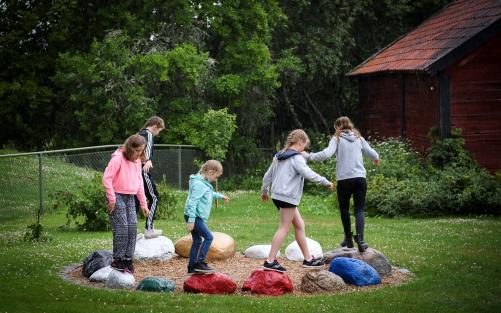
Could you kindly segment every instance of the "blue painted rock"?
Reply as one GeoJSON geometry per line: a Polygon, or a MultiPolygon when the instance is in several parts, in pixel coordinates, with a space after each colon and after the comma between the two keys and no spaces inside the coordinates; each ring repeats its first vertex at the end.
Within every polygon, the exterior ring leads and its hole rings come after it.
{"type": "Polygon", "coordinates": [[[333,260],[329,268],[329,271],[343,278],[346,283],[358,286],[362,286],[373,285],[381,283],[381,279],[379,273],[372,267],[366,263],[360,260],[356,259],[343,257],[340,257],[333,260]]]}

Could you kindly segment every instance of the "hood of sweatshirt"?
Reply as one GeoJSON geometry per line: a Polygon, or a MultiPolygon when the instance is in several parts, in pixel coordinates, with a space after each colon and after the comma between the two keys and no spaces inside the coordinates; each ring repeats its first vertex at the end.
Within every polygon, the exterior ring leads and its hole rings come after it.
{"type": "Polygon", "coordinates": [[[279,161],[288,159],[289,158],[296,155],[300,154],[301,153],[297,151],[292,149],[288,149],[288,150],[279,152],[275,155],[276,157],[279,161]]]}
{"type": "Polygon", "coordinates": [[[117,150],[112,153],[112,157],[123,154],[124,149],[122,148],[124,147],[119,147],[117,150]]]}
{"type": "Polygon", "coordinates": [[[198,181],[196,180],[203,182],[205,185],[210,186],[211,189],[213,189],[213,187],[206,178],[205,178],[200,174],[193,174],[191,175],[190,176],[190,182],[189,180],[190,186],[194,181],[198,181]]]}
{"type": "Polygon", "coordinates": [[[341,132],[340,137],[349,141],[352,142],[356,141],[358,139],[354,133],[350,131],[348,132],[341,132]]]}

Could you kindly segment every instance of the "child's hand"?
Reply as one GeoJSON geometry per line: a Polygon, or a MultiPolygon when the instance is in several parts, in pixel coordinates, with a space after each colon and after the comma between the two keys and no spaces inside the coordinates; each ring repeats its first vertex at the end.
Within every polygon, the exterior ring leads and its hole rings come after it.
{"type": "Polygon", "coordinates": [[[142,208],[142,211],[144,216],[148,216],[150,213],[149,209],[147,208],[142,208]]]}
{"type": "Polygon", "coordinates": [[[110,214],[114,211],[115,207],[115,203],[114,202],[110,202],[109,204],[108,202],[107,210],[108,214],[110,214]]]}
{"type": "Polygon", "coordinates": [[[224,195],[222,195],[222,198],[225,203],[227,203],[231,200],[230,199],[228,196],[224,195]]]}
{"type": "Polygon", "coordinates": [[[267,203],[269,199],[269,196],[267,195],[261,195],[261,200],[265,203],[267,203]]]}
{"type": "Polygon", "coordinates": [[[378,159],[376,160],[374,160],[372,161],[373,165],[378,166],[380,164],[380,160],[378,159]]]}
{"type": "Polygon", "coordinates": [[[143,166],[143,170],[147,173],[149,173],[150,169],[154,167],[153,166],[151,160],[148,160],[143,166]]]}
{"type": "Polygon", "coordinates": [[[195,224],[193,223],[187,223],[186,226],[187,231],[190,232],[194,229],[195,224]]]}
{"type": "Polygon", "coordinates": [[[328,186],[327,184],[326,186],[329,191],[333,191],[334,187],[334,184],[331,182],[330,181],[328,186]]]}

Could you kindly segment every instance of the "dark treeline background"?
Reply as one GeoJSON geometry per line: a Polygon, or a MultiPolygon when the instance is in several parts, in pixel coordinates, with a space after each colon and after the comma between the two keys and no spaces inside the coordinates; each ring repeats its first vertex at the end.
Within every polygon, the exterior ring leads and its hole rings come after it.
{"type": "Polygon", "coordinates": [[[256,155],[257,147],[275,148],[285,132],[295,128],[305,128],[313,137],[331,132],[334,119],[341,115],[357,116],[357,80],[345,76],[352,68],[417,25],[450,1],[444,0],[303,0],[293,1],[185,0],[103,1],[55,0],[0,1],[0,145],[23,150],[60,148],[117,143],[138,130],[149,116],[160,115],[166,120],[167,130],[159,137],[159,143],[193,143],[185,130],[195,127],[199,116],[209,109],[225,108],[236,116],[237,129],[230,142],[230,158],[243,161],[256,155]]]}

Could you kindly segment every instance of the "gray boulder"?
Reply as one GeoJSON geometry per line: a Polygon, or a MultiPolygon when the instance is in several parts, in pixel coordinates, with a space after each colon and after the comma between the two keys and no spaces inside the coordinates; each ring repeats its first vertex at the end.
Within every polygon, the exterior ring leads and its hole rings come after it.
{"type": "Polygon", "coordinates": [[[346,285],[341,277],[331,272],[324,270],[320,270],[318,271],[309,271],[302,277],[300,289],[305,292],[311,293],[324,292],[329,292],[342,289],[346,285]]]}

